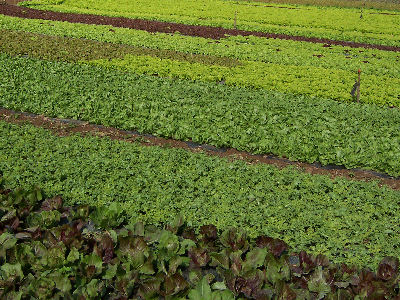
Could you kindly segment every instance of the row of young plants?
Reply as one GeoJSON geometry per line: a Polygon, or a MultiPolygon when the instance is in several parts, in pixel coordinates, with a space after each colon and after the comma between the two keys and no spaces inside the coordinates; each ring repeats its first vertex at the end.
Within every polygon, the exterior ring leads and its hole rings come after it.
{"type": "Polygon", "coordinates": [[[20,3],[21,5],[39,9],[78,13],[103,15],[108,16],[121,16],[131,18],[139,18],[197,25],[208,25],[227,28],[234,28],[234,20],[236,12],[236,23],[238,29],[288,34],[292,35],[334,39],[377,44],[400,46],[400,30],[398,24],[399,14],[375,14],[381,10],[365,9],[363,18],[360,18],[360,10],[328,7],[296,6],[274,4],[266,5],[262,3],[254,3],[218,0],[188,1],[157,0],[150,3],[144,0],[138,0],[130,3],[118,1],[111,3],[104,0],[97,1],[77,0],[71,1],[33,0],[20,3]]]}
{"type": "MultiPolygon", "coordinates": [[[[354,84],[354,73],[338,70],[326,69],[319,67],[285,65],[248,61],[240,61],[234,59],[185,54],[172,51],[131,48],[123,45],[101,44],[92,41],[39,35],[12,31],[2,30],[0,51],[15,55],[26,55],[42,59],[86,62],[106,67],[117,67],[140,75],[144,74],[164,77],[213,82],[222,82],[229,85],[273,90],[286,93],[299,94],[333,99],[339,101],[352,101],[351,89],[354,84]]],[[[393,78],[386,76],[363,75],[362,97],[360,102],[400,107],[400,78],[393,78]]]]}
{"type": "MultiPolygon", "coordinates": [[[[89,63],[106,67],[115,67],[141,75],[142,74],[198,81],[215,82],[221,82],[228,85],[234,86],[263,89],[285,93],[311,96],[339,101],[355,101],[351,93],[356,77],[355,73],[338,70],[326,69],[319,67],[309,67],[275,64],[247,61],[242,61],[239,66],[231,67],[185,62],[148,56],[141,56],[127,55],[123,58],[90,60],[89,63]]],[[[383,76],[364,75],[360,102],[386,106],[400,107],[400,79],[383,76]]]]}
{"type": "Polygon", "coordinates": [[[395,176],[400,176],[400,154],[398,150],[400,143],[400,113],[398,109],[381,108],[374,105],[351,103],[340,103],[329,100],[287,95],[260,90],[252,90],[228,86],[135,75],[115,70],[92,66],[12,57],[2,54],[0,58],[0,107],[64,118],[81,119],[94,123],[184,140],[211,144],[218,147],[230,147],[249,152],[284,156],[292,160],[342,165],[348,168],[358,167],[380,171],[395,176]]]}
{"type": "MultiPolygon", "coordinates": [[[[232,226],[245,230],[250,237],[254,238],[262,234],[282,239],[297,251],[326,254],[332,261],[371,267],[376,270],[381,259],[389,255],[400,256],[399,234],[400,210],[398,204],[400,193],[385,187],[380,188],[376,183],[351,181],[340,178],[333,180],[327,176],[307,174],[293,168],[279,169],[273,166],[258,164],[253,165],[240,161],[231,162],[227,160],[198,153],[193,153],[180,149],[163,148],[88,136],[56,137],[46,130],[28,125],[20,126],[0,121],[0,169],[4,171],[5,188],[35,185],[41,186],[49,197],[63,195],[67,205],[91,205],[104,208],[114,201],[128,221],[141,221],[147,224],[159,225],[171,221],[179,213],[185,216],[188,224],[198,229],[203,225],[213,224],[221,231],[232,226]]],[[[105,223],[119,218],[105,215],[105,223]]]]}
{"type": "MultiPolygon", "coordinates": [[[[230,36],[223,39],[213,40],[205,38],[185,36],[178,34],[152,33],[144,31],[108,26],[42,20],[26,19],[0,15],[0,28],[21,31],[55,36],[79,38],[152,49],[170,50],[187,53],[230,58],[244,60],[258,61],[268,63],[299,66],[309,66],[353,72],[361,67],[363,74],[374,75],[384,75],[389,77],[400,78],[400,54],[396,52],[373,49],[355,48],[331,45],[286,40],[261,38],[252,36],[230,36]]],[[[3,30],[2,34],[7,35],[3,30]]]]}
{"type": "MultiPolygon", "coordinates": [[[[281,4],[302,5],[309,5],[323,7],[329,6],[338,7],[363,8],[369,8],[385,10],[400,11],[400,4],[395,2],[390,1],[368,0],[370,1],[354,0],[350,1],[344,0],[256,0],[256,2],[273,3],[281,4]]],[[[239,0],[242,1],[248,1],[246,0],[239,0]]]]}
{"type": "Polygon", "coordinates": [[[215,65],[228,67],[232,67],[241,65],[240,61],[234,58],[195,54],[184,52],[179,52],[172,50],[156,49],[101,42],[94,40],[90,40],[38,34],[20,31],[0,29],[0,51],[15,56],[26,56],[35,57],[48,60],[58,60],[74,62],[79,62],[103,59],[111,60],[117,58],[123,58],[127,55],[138,56],[150,56],[160,58],[187,62],[190,63],[199,63],[207,65],[215,65]]]}
{"type": "Polygon", "coordinates": [[[400,297],[398,290],[399,261],[397,257],[386,257],[380,263],[376,273],[367,268],[362,270],[353,266],[331,264],[324,255],[310,255],[303,251],[294,253],[284,241],[265,236],[250,240],[243,231],[232,228],[219,233],[214,225],[201,226],[197,233],[185,224],[179,215],[172,224],[163,227],[145,226],[141,223],[127,223],[121,210],[113,203],[108,207],[90,207],[86,205],[65,207],[61,197],[46,198],[43,192],[37,188],[27,190],[19,189],[13,191],[5,189],[0,178],[0,298],[7,300],[33,298],[42,299],[160,299],[218,300],[243,299],[331,299],[384,298],[396,299],[400,297]]]}

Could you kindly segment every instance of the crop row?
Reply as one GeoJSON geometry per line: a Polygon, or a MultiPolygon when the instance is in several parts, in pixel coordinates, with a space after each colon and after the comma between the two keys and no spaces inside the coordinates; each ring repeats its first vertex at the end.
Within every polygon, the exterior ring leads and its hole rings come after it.
{"type": "Polygon", "coordinates": [[[342,264],[333,264],[323,255],[311,255],[303,251],[294,254],[284,241],[263,235],[251,240],[242,229],[230,228],[221,232],[212,224],[201,226],[197,233],[186,225],[182,216],[177,216],[174,221],[163,228],[136,223],[127,223],[123,210],[114,202],[108,207],[92,207],[85,205],[65,207],[60,196],[49,198],[39,188],[10,190],[5,190],[0,174],[0,242],[1,246],[0,257],[2,261],[0,268],[0,299],[156,299],[193,300],[298,299],[356,299],[366,295],[370,298],[395,299],[399,294],[397,281],[399,261],[397,257],[385,257],[380,263],[376,272],[342,264]]]}
{"type": "Polygon", "coordinates": [[[34,8],[67,12],[149,19],[197,25],[208,25],[233,29],[236,12],[237,25],[238,29],[288,34],[293,35],[326,38],[387,45],[400,45],[400,29],[398,25],[400,16],[396,14],[375,14],[382,11],[365,8],[361,19],[359,9],[348,9],[327,7],[323,8],[308,6],[285,6],[273,4],[269,5],[258,3],[239,2],[218,0],[188,1],[159,0],[150,2],[142,0],[122,3],[118,1],[111,3],[104,0],[92,0],[64,1],[56,3],[51,0],[35,0],[22,3],[22,5],[34,8]]]}
{"type": "MultiPolygon", "coordinates": [[[[232,67],[200,64],[148,56],[139,56],[127,55],[123,58],[90,60],[89,63],[106,67],[116,67],[138,74],[157,75],[157,76],[209,82],[221,82],[227,85],[263,89],[285,93],[311,96],[339,101],[353,101],[351,93],[357,74],[345,71],[326,69],[318,67],[310,67],[260,63],[262,62],[243,61],[241,65],[232,67]]],[[[360,102],[365,103],[376,104],[382,106],[391,106],[400,107],[400,79],[385,76],[363,75],[360,102]]]]}
{"type": "Polygon", "coordinates": [[[294,96],[260,90],[254,90],[220,85],[135,75],[116,70],[86,65],[44,61],[25,58],[13,58],[3,54],[0,57],[0,106],[11,109],[67,118],[87,120],[94,123],[126,129],[135,129],[141,132],[183,140],[188,140],[257,153],[271,153],[294,160],[327,164],[343,165],[349,168],[359,167],[381,171],[396,176],[400,176],[400,154],[398,150],[400,143],[400,113],[398,109],[381,108],[374,105],[351,103],[340,103],[328,100],[294,96]]]}
{"type": "MultiPolygon", "coordinates": [[[[273,3],[286,4],[299,5],[297,4],[304,5],[310,5],[323,7],[328,6],[340,7],[361,8],[370,8],[386,10],[400,11],[400,4],[395,2],[388,1],[370,0],[369,1],[355,0],[350,1],[344,0],[254,0],[257,2],[273,3]]],[[[248,1],[246,0],[239,0],[242,1],[248,1]]]]}
{"type": "Polygon", "coordinates": [[[340,46],[319,44],[286,40],[261,38],[252,36],[245,37],[239,36],[232,36],[217,40],[179,35],[180,34],[151,33],[144,31],[108,26],[28,19],[18,18],[0,15],[0,28],[55,36],[80,38],[144,48],[176,51],[180,52],[245,60],[258,61],[268,63],[301,66],[309,66],[340,70],[351,72],[361,68],[363,74],[385,76],[400,78],[400,54],[395,52],[374,49],[354,48],[340,46]]]}
{"type": "Polygon", "coordinates": [[[185,216],[188,224],[197,228],[202,225],[214,224],[221,230],[232,226],[245,229],[253,237],[264,234],[284,240],[295,249],[325,254],[334,261],[373,267],[386,255],[400,256],[398,223],[400,214],[398,203],[400,193],[386,188],[379,188],[377,184],[339,179],[333,180],[326,176],[305,174],[292,168],[281,169],[261,164],[251,165],[241,161],[229,162],[225,159],[188,152],[184,150],[145,146],[102,138],[73,136],[67,137],[56,137],[46,130],[28,125],[19,126],[0,121],[0,168],[4,174],[6,188],[25,187],[34,184],[42,187],[48,196],[62,195],[68,205],[85,204],[100,206],[116,202],[125,210],[129,220],[140,220],[147,224],[158,224],[171,221],[179,213],[185,216]]]}
{"type": "MultiPolygon", "coordinates": [[[[15,55],[27,55],[38,58],[45,59],[71,61],[82,61],[107,67],[118,67],[139,74],[157,75],[164,77],[216,82],[245,87],[260,88],[295,94],[302,94],[341,101],[352,101],[350,92],[354,83],[355,76],[349,72],[313,67],[273,64],[250,61],[242,61],[226,58],[212,57],[201,55],[192,55],[165,50],[156,50],[137,48],[108,44],[101,44],[91,41],[58,37],[48,37],[12,31],[1,30],[0,45],[0,51],[15,55]]],[[[393,78],[386,76],[363,75],[362,95],[361,102],[381,105],[400,106],[400,78],[393,78]]]]}
{"type": "Polygon", "coordinates": [[[170,59],[192,63],[199,63],[209,65],[216,65],[228,67],[241,65],[240,61],[232,58],[188,53],[171,50],[164,50],[130,46],[110,43],[100,42],[93,40],[88,40],[72,38],[67,38],[59,36],[51,36],[19,31],[0,29],[0,52],[2,52],[17,56],[31,56],[48,60],[58,60],[74,62],[79,62],[100,59],[106,59],[123,58],[127,55],[157,57],[163,59],[170,59]]]}

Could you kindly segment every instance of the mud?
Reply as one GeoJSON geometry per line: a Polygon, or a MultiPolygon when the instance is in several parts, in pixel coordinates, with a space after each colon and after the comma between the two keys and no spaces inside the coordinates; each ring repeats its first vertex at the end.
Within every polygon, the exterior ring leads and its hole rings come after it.
{"type": "MultiPolygon", "coordinates": [[[[358,43],[346,41],[337,41],[328,39],[314,38],[308,37],[250,31],[227,29],[217,27],[188,25],[175,23],[154,21],[137,19],[132,19],[120,17],[109,17],[97,15],[92,15],[65,13],[39,10],[7,4],[3,1],[3,5],[0,5],[0,14],[17,17],[34,19],[38,19],[60,21],[67,21],[73,23],[78,23],[102,25],[110,25],[116,27],[128,28],[153,32],[174,33],[178,32],[183,35],[208,38],[217,40],[225,37],[228,35],[235,36],[239,35],[244,36],[249,36],[251,35],[260,37],[299,41],[315,43],[321,43],[325,45],[339,45],[356,48],[370,48],[388,51],[400,52],[400,47],[377,45],[362,43],[358,43]]],[[[5,0],[8,1],[18,1],[16,0],[5,0]]]]}
{"type": "Polygon", "coordinates": [[[202,145],[194,143],[190,141],[181,141],[170,139],[162,138],[147,134],[142,134],[138,132],[121,130],[114,128],[97,125],[82,121],[65,119],[49,118],[42,115],[37,115],[28,113],[16,112],[11,110],[0,108],[0,120],[15,124],[24,124],[28,123],[32,125],[50,130],[55,134],[59,136],[67,136],[73,134],[89,135],[101,137],[108,137],[113,140],[120,140],[128,142],[139,142],[145,146],[157,146],[184,149],[193,152],[201,152],[211,156],[217,156],[222,158],[226,158],[231,161],[242,160],[254,165],[258,163],[272,165],[281,168],[292,166],[300,170],[310,174],[317,174],[330,176],[331,178],[342,177],[352,180],[370,181],[377,180],[379,186],[385,185],[395,190],[400,190],[400,178],[395,178],[388,175],[366,170],[356,169],[347,169],[342,166],[337,166],[333,165],[323,166],[318,163],[311,164],[293,161],[275,156],[271,155],[256,155],[230,148],[217,148],[211,145],[202,145]]]}

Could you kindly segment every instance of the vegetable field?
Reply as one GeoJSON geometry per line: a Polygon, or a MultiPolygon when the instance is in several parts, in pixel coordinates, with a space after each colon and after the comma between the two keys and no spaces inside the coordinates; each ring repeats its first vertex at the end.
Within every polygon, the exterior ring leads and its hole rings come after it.
{"type": "Polygon", "coordinates": [[[0,118],[0,299],[44,298],[131,299],[317,299],[399,299],[398,280],[400,245],[400,8],[383,2],[347,5],[332,0],[324,7],[317,1],[238,1],[222,0],[180,1],[31,0],[14,5],[0,3],[0,118]],[[32,258],[33,249],[59,247],[57,255],[65,264],[40,263],[32,258]],[[83,229],[112,235],[90,241],[90,237],[80,237],[83,229]],[[68,224],[73,232],[69,237],[54,232],[68,224]],[[42,237],[52,235],[53,243],[50,247],[42,237]],[[68,209],[63,207],[56,196],[61,196],[68,209]],[[177,147],[185,142],[190,148],[177,147]],[[134,259],[125,258],[126,250],[134,259]],[[48,286],[42,291],[35,286],[48,286]]]}
{"type": "Polygon", "coordinates": [[[235,11],[238,28],[246,30],[280,33],[302,36],[331,38],[332,39],[376,43],[386,45],[400,45],[398,38],[400,34],[399,14],[395,13],[386,15],[377,13],[372,9],[366,9],[364,13],[367,17],[360,19],[359,9],[326,8],[316,7],[308,7],[272,4],[268,5],[262,3],[243,1],[225,1],[221,0],[187,1],[163,1],[159,0],[150,2],[143,0],[133,1],[119,1],[112,3],[105,0],[69,0],[63,1],[43,0],[33,0],[23,4],[24,6],[67,12],[90,14],[101,14],[107,16],[120,16],[197,25],[208,25],[229,28],[234,27],[235,11]]]}

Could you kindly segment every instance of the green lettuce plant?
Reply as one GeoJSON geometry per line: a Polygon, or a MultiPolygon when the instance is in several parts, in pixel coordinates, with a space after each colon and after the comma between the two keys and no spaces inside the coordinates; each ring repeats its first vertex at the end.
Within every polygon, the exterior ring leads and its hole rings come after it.
{"type": "MultiPolygon", "coordinates": [[[[308,174],[294,168],[281,169],[265,164],[250,164],[240,160],[232,161],[179,149],[154,147],[97,137],[85,136],[57,137],[47,130],[29,125],[16,125],[0,122],[0,167],[4,172],[7,187],[29,186],[34,183],[41,186],[50,198],[61,194],[68,205],[90,205],[96,208],[90,210],[84,206],[74,211],[74,218],[96,217],[83,229],[86,234],[95,236],[98,228],[104,228],[110,224],[119,228],[123,222],[141,221],[147,224],[160,225],[172,222],[175,216],[181,213],[189,225],[198,230],[204,225],[213,224],[222,232],[232,226],[243,229],[252,239],[262,234],[282,239],[296,251],[304,250],[310,253],[323,253],[335,262],[369,266],[375,270],[383,257],[391,255],[400,256],[397,225],[399,221],[399,192],[373,182],[366,182],[308,174]]],[[[235,251],[247,249],[245,239],[238,233],[221,235],[221,241],[226,246],[237,244],[235,251]]],[[[41,214],[57,216],[46,220],[46,226],[52,226],[58,219],[62,222],[62,214],[45,212],[32,213],[35,228],[41,214]]],[[[157,250],[172,259],[174,254],[182,250],[173,243],[157,250]]],[[[182,221],[178,219],[171,227],[171,232],[176,233],[182,221]]],[[[12,210],[1,218],[12,220],[17,212],[12,210]]],[[[200,265],[209,259],[197,254],[200,265]]],[[[212,239],[215,234],[211,229],[207,234],[212,239]]],[[[24,205],[30,203],[20,198],[24,205]]],[[[163,264],[168,270],[168,262],[163,264]]],[[[135,231],[142,232],[139,226],[135,231]]]]}
{"type": "MultiPolygon", "coordinates": [[[[240,299],[323,299],[398,298],[399,260],[395,257],[387,257],[382,260],[375,274],[366,268],[361,270],[344,264],[335,266],[322,255],[312,256],[303,251],[298,253],[292,252],[284,241],[260,235],[256,240],[250,240],[243,231],[232,228],[221,233],[212,225],[202,226],[197,234],[178,216],[175,221],[163,228],[123,222],[117,230],[109,227],[88,233],[85,229],[101,215],[82,216],[81,212],[93,209],[86,206],[64,207],[61,197],[41,199],[44,193],[38,189],[10,191],[0,184],[0,212],[3,216],[11,213],[13,217],[0,220],[0,298],[5,299],[23,299],[27,298],[52,299],[159,299],[219,300],[240,299]],[[29,227],[27,220],[31,214],[40,214],[44,212],[58,212],[63,217],[50,226],[45,220],[34,227],[29,227]]],[[[108,215],[107,208],[102,208],[104,215],[108,215]]]]}
{"type": "Polygon", "coordinates": [[[360,20],[360,10],[355,8],[343,8],[310,6],[271,4],[267,6],[262,3],[249,3],[245,1],[240,2],[219,0],[217,1],[205,0],[198,2],[181,1],[177,2],[160,0],[149,3],[144,0],[140,0],[122,5],[118,0],[110,4],[106,0],[88,2],[83,0],[75,1],[65,1],[55,4],[53,0],[34,0],[21,3],[21,5],[37,9],[52,10],[66,12],[145,19],[172,22],[195,25],[205,25],[228,28],[234,28],[233,20],[236,12],[240,12],[237,16],[237,29],[287,34],[291,35],[324,38],[391,45],[399,45],[399,30],[396,17],[391,16],[388,10],[389,15],[379,14],[382,10],[364,9],[366,17],[360,20]]]}

